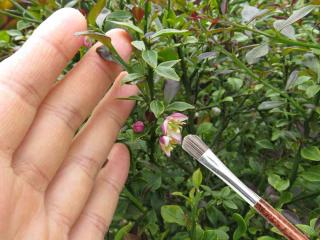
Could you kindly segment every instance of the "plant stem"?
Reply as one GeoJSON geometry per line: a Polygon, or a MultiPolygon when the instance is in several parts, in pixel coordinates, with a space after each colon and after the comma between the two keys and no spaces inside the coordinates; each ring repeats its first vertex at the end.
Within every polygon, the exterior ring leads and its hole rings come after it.
{"type": "Polygon", "coordinates": [[[291,97],[286,93],[280,90],[272,85],[266,81],[260,78],[255,74],[241,61],[235,56],[235,54],[229,52],[223,48],[219,46],[217,47],[218,51],[219,51],[224,54],[231,58],[237,66],[244,70],[248,75],[257,81],[261,83],[265,86],[269,88],[275,92],[286,98],[300,113],[304,115],[305,113],[304,109],[291,97]]]}
{"type": "Polygon", "coordinates": [[[138,199],[125,187],[122,193],[124,196],[125,197],[131,201],[141,212],[146,213],[147,210],[140,201],[139,199],[138,199]]]}
{"type": "Polygon", "coordinates": [[[290,187],[291,189],[293,185],[296,180],[299,167],[299,164],[301,160],[301,156],[300,151],[301,153],[302,144],[300,144],[300,145],[295,158],[292,169],[290,176],[290,187]]]}
{"type": "Polygon", "coordinates": [[[250,27],[235,23],[232,23],[230,24],[240,29],[242,29],[250,31],[267,37],[277,42],[286,44],[290,46],[296,46],[305,47],[309,48],[320,49],[320,45],[318,44],[311,43],[298,41],[289,39],[285,37],[283,37],[279,35],[272,35],[256,29],[250,28],[250,27]]]}
{"type": "Polygon", "coordinates": [[[286,205],[295,203],[296,202],[311,198],[316,197],[318,197],[320,195],[320,191],[318,191],[313,193],[312,193],[300,196],[300,197],[293,198],[291,201],[286,203],[286,205]]]}
{"type": "Polygon", "coordinates": [[[149,9],[149,0],[145,0],[144,13],[144,17],[145,21],[144,26],[144,33],[146,34],[148,31],[148,25],[149,9]]]}
{"type": "MultiPolygon", "coordinates": [[[[181,46],[178,46],[177,48],[177,52],[180,59],[181,60],[180,63],[182,73],[181,80],[186,92],[187,99],[186,99],[188,103],[193,104],[194,104],[194,95],[192,94],[191,83],[188,78],[187,66],[185,60],[185,58],[183,50],[181,46]]],[[[194,123],[195,112],[193,111],[188,111],[189,113],[189,120],[188,118],[189,123],[188,126],[190,133],[194,133],[195,132],[194,123]]],[[[176,44],[178,43],[177,37],[173,36],[173,39],[176,44]]]]}
{"type": "Polygon", "coordinates": [[[35,23],[40,24],[41,22],[41,21],[34,19],[24,17],[11,13],[7,11],[0,10],[0,14],[1,14],[15,18],[24,20],[35,23]]]}
{"type": "Polygon", "coordinates": [[[35,20],[36,20],[35,16],[32,15],[28,10],[23,7],[17,2],[14,0],[10,0],[10,1],[17,9],[21,11],[22,14],[24,14],[24,13],[31,18],[35,20]]]}

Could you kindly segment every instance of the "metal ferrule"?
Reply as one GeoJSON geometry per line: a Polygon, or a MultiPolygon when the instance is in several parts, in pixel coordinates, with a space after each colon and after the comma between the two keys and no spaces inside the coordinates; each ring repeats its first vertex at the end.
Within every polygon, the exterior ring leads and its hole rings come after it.
{"type": "Polygon", "coordinates": [[[198,161],[206,167],[215,174],[238,194],[249,204],[253,207],[261,198],[254,192],[244,184],[226,167],[210,149],[208,149],[200,158],[198,161]]]}

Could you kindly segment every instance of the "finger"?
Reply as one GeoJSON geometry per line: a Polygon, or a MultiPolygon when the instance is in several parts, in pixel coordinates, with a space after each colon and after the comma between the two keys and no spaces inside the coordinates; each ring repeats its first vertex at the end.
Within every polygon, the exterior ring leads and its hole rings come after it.
{"type": "Polygon", "coordinates": [[[69,8],[65,8],[56,12],[42,23],[20,50],[0,64],[0,100],[1,104],[0,109],[0,151],[11,154],[20,143],[32,122],[38,107],[53,83],[71,58],[75,55],[82,43],[81,39],[74,36],[74,32],[86,30],[86,20],[79,11],[69,8]]]}
{"type": "MultiPolygon", "coordinates": [[[[107,61],[102,60],[94,51],[97,46],[90,50],[80,63],[51,91],[40,107],[37,115],[26,137],[14,156],[14,168],[17,174],[22,174],[28,182],[35,186],[40,190],[44,190],[56,172],[64,158],[70,146],[76,130],[81,124],[101,99],[111,84],[115,75],[119,74],[120,68],[117,64],[107,61]]],[[[112,38],[114,46],[123,58],[128,59],[131,52],[131,47],[129,35],[123,30],[116,29],[107,34],[112,38]]]]}
{"type": "Polygon", "coordinates": [[[90,119],[86,125],[75,139],[71,147],[66,160],[53,180],[50,184],[46,196],[46,204],[54,208],[48,210],[49,214],[54,218],[59,218],[59,215],[68,216],[68,223],[65,224],[67,229],[77,219],[85,204],[92,189],[97,174],[106,159],[119,131],[121,126],[128,116],[134,105],[134,101],[120,100],[116,98],[130,96],[135,94],[137,90],[136,86],[126,85],[120,86],[120,77],[115,83],[110,91],[100,103],[90,119]]]}
{"type": "Polygon", "coordinates": [[[112,220],[117,205],[120,192],[121,192],[127,178],[129,167],[129,153],[125,145],[119,144],[115,144],[110,153],[108,164],[99,173],[91,195],[84,209],[83,210],[79,219],[75,224],[70,233],[70,240],[84,239],[89,240],[93,240],[104,239],[104,236],[112,220]]]}

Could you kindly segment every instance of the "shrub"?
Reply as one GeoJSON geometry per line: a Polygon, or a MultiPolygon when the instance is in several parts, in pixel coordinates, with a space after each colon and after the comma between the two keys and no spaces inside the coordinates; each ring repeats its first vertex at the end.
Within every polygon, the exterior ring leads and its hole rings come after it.
{"type": "MultiPolygon", "coordinates": [[[[132,156],[131,169],[127,185],[122,194],[114,220],[106,239],[200,239],[257,239],[262,240],[283,239],[280,235],[224,184],[188,156],[179,146],[180,134],[195,133],[201,137],[238,177],[277,208],[311,238],[319,238],[320,218],[320,164],[319,136],[320,108],[320,74],[319,1],[315,0],[307,4],[302,1],[246,1],[238,0],[168,1],[156,0],[124,1],[98,0],[61,2],[47,1],[43,4],[25,4],[23,14],[19,8],[13,11],[1,10],[3,22],[11,21],[9,17],[19,17],[15,29],[0,31],[0,56],[5,57],[24,41],[32,31],[51,11],[66,5],[76,7],[86,14],[90,28],[89,32],[79,34],[104,42],[104,47],[99,49],[100,56],[119,63],[129,73],[122,82],[137,85],[141,92],[138,96],[131,96],[138,102],[135,110],[117,139],[130,147],[132,156]],[[112,47],[108,38],[102,34],[116,26],[130,31],[133,41],[134,53],[129,63],[125,63],[112,47]],[[188,119],[179,120],[173,117],[182,112],[188,119]]],[[[73,62],[79,61],[87,49],[83,47],[73,62]]]]}

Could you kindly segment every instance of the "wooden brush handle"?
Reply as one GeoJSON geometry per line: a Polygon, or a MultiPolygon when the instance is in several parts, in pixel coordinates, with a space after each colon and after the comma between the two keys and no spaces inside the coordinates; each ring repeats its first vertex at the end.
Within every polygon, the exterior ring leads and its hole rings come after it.
{"type": "Polygon", "coordinates": [[[303,234],[291,223],[268,203],[265,200],[261,199],[254,206],[257,211],[272,224],[281,231],[281,232],[287,239],[292,240],[309,240],[309,238],[303,234]]]}

